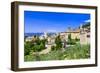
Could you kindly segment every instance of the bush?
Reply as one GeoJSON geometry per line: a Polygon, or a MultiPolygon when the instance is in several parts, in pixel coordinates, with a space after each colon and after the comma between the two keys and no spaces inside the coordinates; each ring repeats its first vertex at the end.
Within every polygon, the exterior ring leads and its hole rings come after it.
{"type": "Polygon", "coordinates": [[[58,35],[55,40],[56,48],[57,49],[61,49],[62,47],[62,42],[60,36],[58,35]]]}
{"type": "Polygon", "coordinates": [[[52,48],[53,51],[50,52],[46,54],[42,54],[37,56],[38,55],[33,55],[29,54],[31,55],[26,55],[25,57],[25,61],[41,61],[54,60],[65,60],[78,59],[85,59],[90,58],[90,45],[88,44],[89,45],[84,45],[76,44],[76,45],[68,47],[69,48],[66,48],[64,52],[61,52],[61,50],[55,50],[54,51],[55,47],[56,46],[52,46],[53,49],[52,48]]]}
{"type": "Polygon", "coordinates": [[[68,36],[68,41],[71,41],[72,40],[71,35],[70,33],[68,36]]]}
{"type": "Polygon", "coordinates": [[[25,42],[24,47],[24,55],[29,55],[31,48],[32,44],[29,42],[25,42]]]}
{"type": "Polygon", "coordinates": [[[79,40],[76,36],[75,41],[80,41],[80,38],[79,40]]]}
{"type": "Polygon", "coordinates": [[[73,39],[69,41],[66,43],[69,45],[75,45],[76,43],[77,42],[73,39]]]}
{"type": "Polygon", "coordinates": [[[71,38],[71,34],[68,35],[68,39],[67,43],[68,45],[72,45],[76,44],[76,41],[75,40],[71,38]]]}
{"type": "Polygon", "coordinates": [[[56,46],[51,46],[51,51],[52,51],[56,50],[56,46]]]}
{"type": "Polygon", "coordinates": [[[47,54],[40,55],[40,60],[42,61],[55,60],[62,60],[62,55],[64,54],[60,51],[62,50],[56,50],[52,51],[47,54]]]}
{"type": "Polygon", "coordinates": [[[39,51],[43,50],[44,48],[45,50],[45,44],[41,43],[39,46],[40,50],[39,51]]]}
{"type": "Polygon", "coordinates": [[[32,49],[34,52],[40,51],[39,50],[39,44],[38,46],[37,44],[33,46],[32,49]]]}
{"type": "Polygon", "coordinates": [[[75,45],[70,47],[66,49],[67,50],[63,53],[66,55],[65,59],[83,59],[91,57],[90,56],[90,45],[83,45],[77,44],[75,45]]]}
{"type": "Polygon", "coordinates": [[[45,46],[46,40],[46,39],[41,40],[37,37],[35,41],[27,42],[25,42],[24,47],[24,49],[25,55],[29,55],[31,49],[32,50],[35,52],[38,52],[46,48],[45,46]]]}

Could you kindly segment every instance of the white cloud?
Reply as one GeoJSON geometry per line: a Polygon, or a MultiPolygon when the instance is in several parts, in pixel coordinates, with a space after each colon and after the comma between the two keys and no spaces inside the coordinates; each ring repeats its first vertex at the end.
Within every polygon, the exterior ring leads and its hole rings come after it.
{"type": "Polygon", "coordinates": [[[90,20],[86,20],[85,22],[90,22],[92,20],[88,19],[90,20]]]}

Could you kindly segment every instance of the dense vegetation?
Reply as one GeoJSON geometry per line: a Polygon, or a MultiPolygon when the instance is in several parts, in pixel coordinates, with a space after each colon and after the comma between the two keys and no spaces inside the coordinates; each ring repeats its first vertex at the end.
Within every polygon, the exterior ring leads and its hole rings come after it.
{"type": "Polygon", "coordinates": [[[24,55],[29,55],[29,54],[31,51],[36,52],[38,52],[46,48],[45,45],[45,43],[48,41],[46,39],[40,40],[37,36],[34,41],[29,42],[25,42],[24,47],[25,47],[24,50],[24,55]]]}
{"type": "Polygon", "coordinates": [[[52,46],[51,49],[52,50],[60,50],[62,47],[62,42],[59,35],[55,38],[55,42],[56,46],[52,46]]]}
{"type": "Polygon", "coordinates": [[[74,59],[83,59],[91,57],[90,56],[90,45],[89,44],[85,45],[81,45],[78,43],[76,42],[79,42],[79,38],[78,40],[77,37],[74,39],[71,38],[71,34],[69,34],[68,37],[68,41],[66,43],[71,46],[67,47],[64,48],[63,45],[59,35],[55,38],[55,43],[56,45],[55,46],[51,46],[51,51],[49,53],[45,54],[39,54],[39,52],[40,52],[45,49],[46,49],[45,44],[47,43],[47,39],[43,39],[41,40],[37,37],[36,36],[34,41],[33,39],[31,42],[25,42],[24,47],[25,47],[24,52],[24,60],[27,61],[41,61],[45,60],[43,61],[48,60],[64,60],[69,59],[67,60],[74,59]],[[62,48],[63,48],[65,49],[63,51],[62,48]],[[36,52],[35,53],[35,54],[32,53],[36,52]]]}
{"type": "Polygon", "coordinates": [[[70,35],[69,33],[68,38],[67,44],[70,45],[75,45],[80,39],[77,38],[77,37],[74,39],[71,38],[71,33],[70,35]]]}
{"type": "Polygon", "coordinates": [[[80,44],[77,44],[73,46],[70,46],[71,47],[65,48],[65,51],[63,52],[61,50],[54,50],[48,53],[48,54],[41,54],[41,55],[38,55],[38,57],[36,55],[32,55],[32,53],[29,54],[30,54],[25,56],[25,61],[37,61],[37,60],[45,61],[45,60],[71,60],[71,59],[85,59],[85,58],[90,58],[90,45],[89,44],[88,45],[80,45],[80,44]],[[38,58],[38,59],[37,58],[38,58]]]}

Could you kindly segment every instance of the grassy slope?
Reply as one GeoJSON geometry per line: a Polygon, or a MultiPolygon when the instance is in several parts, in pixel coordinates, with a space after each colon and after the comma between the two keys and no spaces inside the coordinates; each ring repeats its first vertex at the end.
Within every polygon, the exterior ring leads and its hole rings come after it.
{"type": "Polygon", "coordinates": [[[83,59],[90,58],[90,45],[81,45],[77,44],[73,46],[68,47],[70,48],[65,48],[65,51],[63,52],[60,50],[56,50],[52,51],[47,54],[41,55],[35,56],[37,55],[32,55],[30,52],[30,55],[26,55],[25,57],[25,61],[38,61],[36,60],[41,61],[54,60],[65,60],[78,59],[83,59]]]}

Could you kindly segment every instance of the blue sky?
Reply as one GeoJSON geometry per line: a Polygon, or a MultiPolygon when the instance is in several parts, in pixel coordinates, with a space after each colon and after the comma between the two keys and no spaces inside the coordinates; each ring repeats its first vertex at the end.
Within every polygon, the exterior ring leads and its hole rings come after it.
{"type": "Polygon", "coordinates": [[[85,23],[85,22],[90,20],[90,14],[86,14],[72,13],[64,13],[56,12],[58,13],[54,12],[43,12],[29,11],[24,11],[24,28],[25,26],[24,30],[25,28],[25,33],[32,33],[36,32],[34,33],[41,32],[65,32],[66,31],[68,27],[74,28],[74,29],[79,27],[81,23],[82,24],[85,23]]]}

